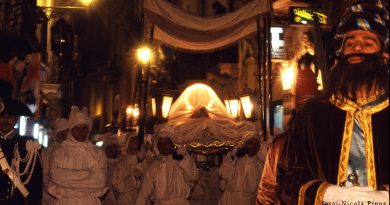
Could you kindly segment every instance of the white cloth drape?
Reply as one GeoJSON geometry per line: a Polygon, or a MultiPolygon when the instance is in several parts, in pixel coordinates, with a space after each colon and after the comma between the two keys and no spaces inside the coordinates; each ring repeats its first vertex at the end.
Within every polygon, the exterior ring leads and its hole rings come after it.
{"type": "Polygon", "coordinates": [[[184,11],[176,7],[167,1],[155,0],[144,0],[144,10],[146,15],[155,26],[154,35],[154,39],[162,42],[176,48],[195,51],[209,51],[230,45],[239,40],[255,32],[257,28],[256,24],[256,20],[258,16],[269,11],[266,0],[254,0],[240,9],[225,15],[213,17],[205,17],[195,16],[184,11]]]}
{"type": "Polygon", "coordinates": [[[228,153],[224,159],[220,169],[219,174],[222,179],[221,188],[224,192],[221,197],[219,201],[219,205],[234,205],[238,204],[243,205],[251,205],[256,204],[256,198],[258,187],[259,182],[261,175],[262,169],[262,165],[260,159],[259,154],[252,158],[250,158],[246,155],[240,158],[235,157],[232,160],[231,153],[228,153]]]}
{"type": "Polygon", "coordinates": [[[248,122],[237,121],[230,116],[225,106],[212,88],[204,84],[197,83],[187,87],[174,103],[173,103],[170,111],[168,124],[173,126],[173,141],[178,144],[189,144],[195,142],[200,142],[207,144],[217,141],[238,143],[248,131],[256,132],[256,128],[252,123],[248,122]]]}
{"type": "Polygon", "coordinates": [[[87,140],[84,142],[77,142],[72,136],[68,136],[68,139],[54,148],[50,161],[50,180],[48,187],[49,193],[56,197],[55,205],[101,205],[100,198],[107,190],[106,184],[107,160],[103,151],[98,149],[98,148],[87,140]]]}

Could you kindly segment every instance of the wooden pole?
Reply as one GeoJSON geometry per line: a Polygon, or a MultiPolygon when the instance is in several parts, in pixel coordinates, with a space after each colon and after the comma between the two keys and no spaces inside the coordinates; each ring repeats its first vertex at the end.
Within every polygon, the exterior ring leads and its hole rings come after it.
{"type": "Polygon", "coordinates": [[[261,43],[261,32],[260,17],[258,17],[257,20],[257,45],[258,49],[257,58],[258,76],[259,88],[258,97],[259,101],[258,102],[258,106],[260,106],[260,123],[262,127],[260,128],[264,129],[263,124],[264,119],[263,112],[263,100],[262,102],[263,97],[262,88],[263,88],[262,84],[262,62],[263,57],[262,53],[263,51],[261,43]]]}
{"type": "MultiPolygon", "coordinates": [[[[267,77],[268,87],[268,111],[269,119],[272,119],[270,116],[274,114],[270,112],[273,110],[271,106],[272,104],[272,64],[271,59],[272,55],[271,40],[271,27],[272,23],[271,12],[271,1],[269,0],[266,2],[268,3],[269,11],[267,14],[267,28],[266,26],[267,34],[267,60],[267,67],[268,73],[267,77]]],[[[273,135],[274,133],[273,131],[274,123],[270,120],[269,125],[270,135],[273,135]]]]}
{"type": "Polygon", "coordinates": [[[263,42],[262,47],[263,51],[262,56],[263,54],[262,63],[262,77],[263,85],[262,105],[263,115],[263,125],[262,123],[263,135],[265,141],[267,137],[267,29],[268,25],[267,20],[267,14],[266,14],[263,19],[263,39],[262,37],[263,42]]]}
{"type": "MultiPolygon", "coordinates": [[[[144,84],[143,100],[141,110],[141,114],[139,129],[138,134],[138,138],[139,148],[143,145],[144,141],[145,126],[146,120],[146,115],[147,109],[146,111],[147,106],[148,92],[149,83],[150,75],[150,59],[148,63],[145,67],[145,65],[143,65],[143,69],[144,67],[146,71],[146,78],[144,84]]],[[[153,41],[154,27],[154,25],[152,25],[150,30],[149,41],[149,45],[151,45],[153,41]]]]}

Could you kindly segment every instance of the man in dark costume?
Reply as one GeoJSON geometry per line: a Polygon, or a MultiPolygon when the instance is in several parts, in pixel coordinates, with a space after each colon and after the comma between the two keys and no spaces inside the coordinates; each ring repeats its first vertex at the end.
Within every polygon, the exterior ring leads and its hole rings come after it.
{"type": "Polygon", "coordinates": [[[282,204],[322,204],[326,203],[337,204],[367,204],[377,202],[384,204],[389,204],[388,186],[389,182],[389,146],[389,112],[388,85],[389,81],[388,58],[388,12],[383,2],[364,1],[360,0],[353,2],[344,14],[338,28],[336,37],[342,39],[337,62],[332,69],[329,81],[329,88],[324,97],[312,98],[297,108],[296,115],[286,142],[286,146],[278,163],[277,191],[282,204]]]}
{"type": "Polygon", "coordinates": [[[0,157],[0,163],[1,167],[0,176],[0,205],[39,205],[40,203],[42,190],[42,170],[40,160],[38,155],[39,143],[30,137],[23,137],[19,135],[14,127],[19,116],[32,116],[31,111],[21,102],[10,97],[12,90],[12,85],[4,81],[0,80],[0,157]]]}

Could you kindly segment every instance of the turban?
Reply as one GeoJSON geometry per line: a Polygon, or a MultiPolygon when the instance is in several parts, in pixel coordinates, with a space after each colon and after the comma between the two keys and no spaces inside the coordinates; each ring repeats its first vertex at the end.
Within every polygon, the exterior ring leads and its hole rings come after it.
{"type": "Polygon", "coordinates": [[[76,126],[82,124],[84,124],[88,126],[90,132],[92,129],[92,119],[89,117],[87,109],[85,107],[80,110],[79,109],[77,106],[72,106],[71,111],[69,117],[69,128],[71,129],[76,126]]]}
{"type": "Polygon", "coordinates": [[[174,134],[174,128],[171,126],[167,125],[164,125],[159,128],[161,129],[158,129],[157,134],[156,132],[155,139],[157,143],[160,138],[164,138],[165,137],[170,138],[170,140],[174,143],[175,143],[174,134]]]}
{"type": "Polygon", "coordinates": [[[69,124],[67,119],[62,118],[58,118],[55,122],[55,130],[57,133],[63,131],[67,129],[69,129],[69,124]]]}
{"type": "Polygon", "coordinates": [[[388,10],[381,0],[372,1],[362,0],[358,0],[352,2],[342,15],[339,23],[337,28],[335,37],[338,41],[342,40],[338,52],[339,55],[344,45],[344,41],[347,33],[356,30],[361,30],[366,31],[377,34],[379,38],[382,42],[385,47],[388,47],[389,35],[388,23],[389,19],[389,15],[388,10]]]}

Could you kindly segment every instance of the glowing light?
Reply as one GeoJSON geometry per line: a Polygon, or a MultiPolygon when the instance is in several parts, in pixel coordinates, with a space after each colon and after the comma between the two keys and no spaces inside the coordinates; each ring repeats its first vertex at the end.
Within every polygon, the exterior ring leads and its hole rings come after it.
{"type": "Polygon", "coordinates": [[[138,119],[140,112],[139,111],[138,104],[136,104],[133,110],[133,117],[134,119],[138,119]]]}
{"type": "Polygon", "coordinates": [[[282,84],[283,90],[288,90],[292,88],[295,78],[294,68],[291,66],[284,66],[281,73],[282,80],[282,84]]]}
{"type": "Polygon", "coordinates": [[[142,47],[137,49],[137,57],[139,61],[143,64],[146,64],[150,62],[151,57],[152,53],[150,48],[144,47],[142,47]]]}
{"type": "Polygon", "coordinates": [[[94,1],[92,0],[80,0],[80,1],[84,6],[88,6],[94,1]]]}
{"type": "Polygon", "coordinates": [[[129,117],[133,115],[134,110],[132,106],[128,105],[126,109],[126,113],[127,117],[129,117]]]}
{"type": "Polygon", "coordinates": [[[228,112],[231,117],[231,111],[230,107],[229,100],[224,100],[225,105],[228,112]]]}
{"type": "Polygon", "coordinates": [[[96,141],[96,146],[101,147],[103,146],[104,142],[102,141],[98,141],[97,143],[96,141]]]}
{"type": "Polygon", "coordinates": [[[248,119],[252,117],[253,104],[251,102],[250,96],[243,96],[245,97],[241,97],[240,100],[243,108],[245,119],[246,117],[248,119]]]}
{"type": "Polygon", "coordinates": [[[27,118],[28,117],[21,116],[20,118],[19,129],[20,127],[19,132],[19,133],[22,137],[23,136],[26,134],[27,118]]]}
{"type": "Polygon", "coordinates": [[[48,146],[48,135],[45,134],[43,138],[43,146],[46,147],[48,146]]]}
{"type": "Polygon", "coordinates": [[[157,109],[156,100],[155,98],[151,98],[152,113],[153,116],[155,117],[157,113],[157,109]]]}
{"type": "Polygon", "coordinates": [[[172,105],[173,97],[167,96],[163,96],[162,111],[162,116],[163,118],[167,118],[172,105]]]}
{"type": "Polygon", "coordinates": [[[213,111],[214,110],[213,106],[214,108],[214,101],[211,99],[207,105],[206,108],[209,110],[213,111]]]}
{"type": "Polygon", "coordinates": [[[322,74],[320,69],[317,77],[317,83],[319,84],[318,89],[319,90],[323,90],[323,87],[322,74]]]}
{"type": "Polygon", "coordinates": [[[37,123],[35,123],[33,127],[33,137],[36,139],[40,138],[39,137],[39,124],[37,123]]]}
{"type": "Polygon", "coordinates": [[[205,107],[208,111],[212,111],[230,118],[230,115],[227,110],[223,103],[212,88],[207,85],[199,83],[197,83],[189,86],[184,90],[177,100],[175,100],[170,109],[169,118],[174,118],[178,116],[183,112],[188,113],[192,111],[201,107],[205,107]]]}
{"type": "Polygon", "coordinates": [[[43,142],[43,132],[44,131],[40,130],[38,136],[38,140],[39,144],[42,144],[43,142]]]}
{"type": "Polygon", "coordinates": [[[239,100],[237,99],[231,99],[233,100],[229,100],[230,107],[231,113],[232,118],[238,118],[239,114],[239,100]]]}

